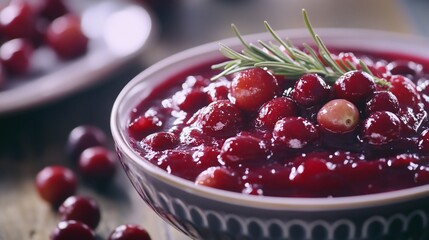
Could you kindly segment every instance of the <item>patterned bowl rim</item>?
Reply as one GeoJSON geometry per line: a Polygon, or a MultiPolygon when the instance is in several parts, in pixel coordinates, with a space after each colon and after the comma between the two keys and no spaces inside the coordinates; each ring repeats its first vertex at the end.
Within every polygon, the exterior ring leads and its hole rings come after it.
{"type": "MultiPolygon", "coordinates": [[[[127,141],[127,137],[123,130],[123,118],[132,111],[130,106],[124,106],[124,101],[137,92],[143,89],[152,87],[160,83],[155,82],[161,74],[164,78],[181,71],[194,64],[222,57],[218,51],[218,43],[221,42],[234,48],[241,46],[236,38],[230,38],[202,45],[180,52],[160,61],[141,72],[124,87],[117,97],[112,109],[110,124],[113,138],[118,149],[130,159],[144,170],[144,174],[148,174],[173,187],[201,197],[227,203],[264,209],[292,210],[297,211],[327,211],[364,208],[404,202],[426,197],[429,197],[429,185],[425,185],[406,189],[388,192],[364,195],[327,198],[301,198],[285,197],[253,196],[201,186],[196,186],[193,182],[171,175],[147,161],[134,151],[127,141]],[[128,110],[122,112],[124,108],[128,110]]],[[[429,56],[429,43],[428,39],[407,34],[365,29],[316,29],[316,31],[328,45],[360,49],[371,51],[386,51],[393,52],[397,51],[419,57],[429,56]]],[[[299,41],[303,40],[308,43],[313,43],[306,29],[289,29],[276,32],[281,36],[286,36],[293,41],[299,41]]],[[[243,36],[247,41],[266,40],[270,39],[267,32],[243,36]]],[[[134,98],[134,104],[139,103],[134,98]]]]}

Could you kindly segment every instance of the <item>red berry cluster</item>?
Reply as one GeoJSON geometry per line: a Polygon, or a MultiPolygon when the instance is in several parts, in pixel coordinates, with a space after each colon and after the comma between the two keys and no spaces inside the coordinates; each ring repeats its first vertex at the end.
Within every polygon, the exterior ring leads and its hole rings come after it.
{"type": "Polygon", "coordinates": [[[39,1],[17,0],[13,0],[4,6],[0,6],[0,80],[1,85],[6,84],[6,75],[21,75],[29,73],[31,66],[31,61],[34,50],[42,46],[46,46],[54,51],[59,58],[64,59],[69,59],[77,57],[85,53],[87,49],[88,39],[81,30],[80,18],[75,14],[73,14],[62,0],[43,0],[39,1]]]}
{"type": "MultiPolygon", "coordinates": [[[[64,240],[73,239],[91,240],[96,239],[95,230],[100,221],[101,213],[99,205],[93,198],[86,196],[75,195],[77,188],[77,178],[73,170],[67,167],[56,165],[58,166],[48,166],[39,171],[36,177],[36,188],[40,196],[54,207],[58,207],[58,213],[60,217],[60,221],[51,234],[50,240],[64,240]]],[[[107,148],[107,138],[104,132],[97,127],[88,125],[83,125],[75,128],[70,132],[67,143],[66,149],[68,154],[73,162],[78,164],[78,172],[86,181],[99,187],[105,187],[113,178],[116,171],[117,159],[114,153],[107,148]]],[[[136,239],[149,240],[150,237],[146,230],[136,225],[121,225],[111,233],[109,240],[127,240],[136,239]]]]}
{"type": "MultiPolygon", "coordinates": [[[[382,169],[384,175],[396,170],[389,170],[390,161],[394,162],[403,157],[412,159],[416,156],[421,159],[421,167],[412,171],[404,169],[404,175],[408,176],[398,188],[426,183],[419,176],[425,175],[425,165],[428,160],[428,134],[429,84],[424,75],[422,65],[409,60],[388,61],[362,56],[372,74],[362,70],[359,61],[353,53],[341,52],[333,58],[353,65],[357,70],[348,71],[334,81],[314,73],[304,74],[297,79],[287,79],[260,68],[251,68],[213,81],[209,80],[213,72],[201,71],[185,78],[181,75],[176,78],[181,85],[164,85],[154,91],[160,92],[143,101],[131,115],[128,130],[133,146],[142,156],[170,173],[206,186],[252,194],[329,196],[335,193],[329,191],[337,188],[341,181],[332,179],[350,180],[352,176],[348,171],[358,171],[358,167],[350,170],[349,166],[362,165],[369,169],[374,167],[371,161],[386,165],[382,169]],[[319,175],[327,175],[325,184],[316,191],[300,192],[304,187],[313,188],[319,175]],[[282,181],[283,185],[277,189],[273,187],[282,181]]],[[[389,186],[375,189],[372,183],[361,182],[358,190],[344,188],[334,195],[351,195],[390,190],[389,186]]]]}

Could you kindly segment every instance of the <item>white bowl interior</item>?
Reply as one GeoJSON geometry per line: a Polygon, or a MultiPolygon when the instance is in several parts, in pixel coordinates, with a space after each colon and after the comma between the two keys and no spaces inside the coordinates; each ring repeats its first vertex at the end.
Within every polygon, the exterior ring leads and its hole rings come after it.
{"type": "MultiPolygon", "coordinates": [[[[112,109],[111,128],[115,142],[124,152],[130,158],[146,170],[145,174],[150,174],[175,187],[208,198],[235,204],[255,207],[265,209],[274,209],[308,211],[323,211],[362,208],[400,202],[429,196],[429,185],[422,186],[389,192],[356,196],[328,198],[296,198],[284,197],[252,196],[195,185],[191,182],[172,175],[144,160],[133,150],[128,141],[125,129],[128,123],[129,115],[134,107],[160,82],[192,66],[222,57],[218,50],[218,44],[213,42],[179,53],[157,63],[141,73],[128,83],[118,96],[112,109]]],[[[315,29],[328,46],[349,49],[359,49],[367,51],[402,53],[418,57],[429,57],[429,45],[427,39],[394,33],[378,31],[357,29],[315,29]]],[[[279,36],[286,36],[298,45],[300,42],[313,43],[312,39],[306,29],[295,29],[278,31],[279,36]]],[[[270,41],[271,37],[266,33],[245,36],[246,41],[253,42],[257,40],[270,41]]],[[[232,38],[219,41],[229,46],[240,49],[241,45],[237,39],[232,38]]]]}

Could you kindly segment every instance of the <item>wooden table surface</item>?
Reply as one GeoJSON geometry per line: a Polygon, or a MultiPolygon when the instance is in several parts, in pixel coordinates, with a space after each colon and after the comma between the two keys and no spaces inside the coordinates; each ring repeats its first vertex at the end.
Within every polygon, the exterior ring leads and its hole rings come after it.
{"type": "MultiPolygon", "coordinates": [[[[158,38],[136,61],[129,63],[114,74],[103,79],[102,83],[46,105],[8,115],[0,116],[0,240],[46,240],[58,221],[58,216],[49,206],[38,197],[34,187],[34,178],[38,171],[45,166],[53,164],[71,166],[63,150],[70,130],[79,125],[90,124],[100,127],[110,136],[109,123],[110,110],[118,93],[129,80],[148,65],[176,52],[200,44],[232,36],[228,25],[233,21],[246,33],[263,31],[262,20],[268,19],[275,28],[303,27],[300,11],[303,6],[309,11],[315,25],[319,27],[345,27],[368,28],[411,33],[416,31],[410,24],[405,15],[394,1],[334,1],[290,1],[284,0],[254,1],[208,1],[182,0],[183,4],[175,9],[154,14],[159,21],[158,38]]],[[[116,226],[126,223],[138,223],[146,228],[155,240],[187,239],[184,235],[169,227],[158,218],[140,199],[122,171],[118,171],[115,181],[103,192],[90,187],[80,180],[78,194],[93,196],[99,203],[102,211],[102,219],[97,231],[99,239],[105,239],[116,226]]],[[[113,148],[112,139],[109,145],[113,148]]]]}

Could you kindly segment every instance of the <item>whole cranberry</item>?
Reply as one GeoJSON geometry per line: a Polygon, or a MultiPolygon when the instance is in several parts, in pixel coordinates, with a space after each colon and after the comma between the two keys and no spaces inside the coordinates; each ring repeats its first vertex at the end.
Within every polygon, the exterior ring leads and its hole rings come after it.
{"type": "Polygon", "coordinates": [[[0,48],[0,59],[3,65],[7,71],[13,74],[24,74],[28,72],[30,68],[31,62],[31,58],[33,54],[33,45],[28,41],[24,39],[18,38],[16,39],[10,40],[2,44],[0,48]]]}
{"type": "Polygon", "coordinates": [[[401,128],[401,122],[397,116],[393,113],[386,111],[379,111],[371,114],[368,118],[363,121],[362,130],[362,139],[368,143],[372,145],[381,145],[386,144],[398,138],[400,134],[401,128]]]}
{"type": "Polygon", "coordinates": [[[47,44],[51,47],[60,58],[65,59],[70,59],[75,58],[84,54],[87,50],[89,40],[83,33],[81,28],[80,19],[76,16],[69,14],[60,17],[51,22],[47,29],[46,36],[46,40],[47,44]]]}
{"type": "Polygon", "coordinates": [[[423,67],[422,65],[412,61],[402,60],[398,60],[396,61],[390,62],[386,67],[389,72],[393,75],[401,75],[406,77],[412,80],[416,80],[422,76],[423,72],[423,67]]]}
{"type": "Polygon", "coordinates": [[[172,97],[174,104],[181,110],[187,112],[192,112],[206,105],[207,103],[208,98],[207,94],[200,89],[188,88],[186,88],[182,90],[175,93],[172,97]]]}
{"type": "Polygon", "coordinates": [[[377,111],[389,111],[393,113],[397,113],[399,110],[399,104],[397,99],[395,95],[394,95],[389,91],[377,91],[373,96],[366,104],[366,114],[370,114],[377,111]]]}
{"type": "Polygon", "coordinates": [[[37,35],[36,26],[36,15],[33,10],[27,2],[28,1],[11,1],[7,6],[0,10],[0,26],[2,34],[8,39],[22,38],[26,39],[31,40],[37,35]]]}
{"type": "Polygon", "coordinates": [[[231,92],[232,102],[241,109],[248,111],[254,111],[258,109],[263,104],[274,97],[278,93],[280,89],[277,82],[276,78],[271,74],[265,70],[258,68],[254,68],[242,71],[237,74],[232,81],[231,86],[231,92]]]}
{"type": "Polygon", "coordinates": [[[66,152],[72,160],[78,161],[81,153],[86,149],[90,147],[99,146],[103,146],[107,145],[107,137],[103,130],[96,126],[90,125],[80,125],[71,130],[68,137],[66,145],[66,152]]]}
{"type": "Polygon", "coordinates": [[[228,81],[218,81],[216,82],[210,83],[206,88],[205,86],[204,91],[207,92],[209,102],[213,102],[219,100],[224,100],[228,99],[228,97],[230,86],[230,82],[228,81]]]}
{"type": "Polygon", "coordinates": [[[317,121],[320,126],[325,129],[331,132],[336,133],[345,133],[354,130],[359,122],[359,111],[356,106],[352,103],[344,99],[336,99],[328,102],[321,108],[317,114],[317,121]]]}
{"type": "Polygon", "coordinates": [[[241,126],[242,122],[242,118],[240,110],[233,104],[228,100],[220,100],[211,103],[207,106],[203,108],[197,113],[197,117],[193,125],[202,129],[203,133],[213,136],[222,137],[234,135],[238,130],[241,126]]]}
{"type": "Polygon", "coordinates": [[[83,223],[72,220],[68,220],[70,221],[63,221],[59,222],[57,226],[53,231],[50,236],[50,240],[78,240],[76,239],[83,240],[95,240],[96,238],[95,234],[92,229],[87,226],[83,223]]]}
{"type": "Polygon", "coordinates": [[[307,120],[301,117],[287,117],[279,120],[275,125],[273,132],[273,139],[275,144],[283,146],[287,148],[294,149],[299,149],[304,147],[318,139],[319,135],[317,128],[313,124],[307,120]]]}
{"type": "Polygon", "coordinates": [[[364,103],[368,97],[369,97],[374,93],[376,88],[374,80],[372,76],[365,72],[358,70],[350,71],[344,74],[337,79],[333,86],[333,92],[336,98],[345,99],[355,104],[364,103]]]}
{"type": "Polygon", "coordinates": [[[330,88],[326,83],[319,75],[315,74],[305,74],[296,82],[294,87],[291,93],[291,97],[299,104],[305,107],[310,107],[321,103],[326,101],[328,97],[330,92],[330,88]]]}
{"type": "Polygon", "coordinates": [[[40,12],[39,14],[44,17],[51,21],[55,19],[68,13],[69,13],[69,11],[68,7],[63,0],[41,0],[41,7],[40,12]]]}
{"type": "Polygon", "coordinates": [[[156,131],[163,125],[163,122],[156,116],[147,116],[143,115],[139,117],[138,117],[128,125],[128,133],[134,138],[138,140],[142,139],[148,135],[155,132],[156,131]]]}
{"type": "Polygon", "coordinates": [[[150,135],[149,135],[144,139],[144,143],[152,148],[153,150],[160,151],[167,149],[170,149],[177,145],[179,141],[178,137],[174,134],[169,132],[157,132],[159,133],[154,133],[150,135]]]}
{"type": "Polygon", "coordinates": [[[295,102],[291,99],[287,97],[279,97],[271,100],[265,103],[258,111],[258,115],[256,119],[257,125],[261,126],[268,129],[273,129],[276,122],[282,118],[286,117],[297,116],[297,108],[295,102]]]}
{"type": "Polygon", "coordinates": [[[151,238],[148,232],[143,228],[137,225],[131,224],[127,224],[125,225],[121,225],[116,228],[110,235],[108,239],[109,240],[151,240],[151,238]]]}
{"type": "Polygon", "coordinates": [[[232,191],[238,191],[240,186],[239,181],[240,183],[239,177],[231,170],[225,167],[216,166],[214,167],[210,167],[198,175],[195,181],[195,185],[201,185],[219,189],[227,190],[232,191]]]}
{"type": "Polygon", "coordinates": [[[77,181],[74,173],[69,169],[65,167],[61,166],[48,166],[39,171],[36,177],[35,182],[36,188],[41,198],[48,202],[53,206],[58,206],[67,198],[75,193],[77,186],[77,181]]]}
{"type": "Polygon", "coordinates": [[[96,146],[88,148],[81,153],[79,160],[79,169],[84,179],[92,183],[99,184],[105,184],[112,180],[116,172],[117,158],[115,153],[108,149],[104,147],[100,146],[96,146]]]}
{"type": "Polygon", "coordinates": [[[65,200],[59,208],[59,216],[62,221],[73,220],[83,223],[89,227],[95,229],[99,223],[100,219],[100,209],[98,203],[93,199],[88,197],[80,196],[70,196],[65,200]]]}
{"type": "Polygon", "coordinates": [[[421,133],[418,144],[420,150],[427,153],[429,152],[429,129],[426,129],[421,133]]]}
{"type": "Polygon", "coordinates": [[[392,94],[396,96],[398,100],[400,106],[407,106],[412,108],[417,107],[418,103],[422,102],[421,101],[421,98],[416,86],[409,78],[399,75],[394,75],[387,79],[390,84],[390,86],[389,90],[392,94]]]}
{"type": "Polygon", "coordinates": [[[270,153],[265,145],[261,139],[251,136],[236,136],[226,140],[223,145],[221,151],[218,158],[228,165],[234,165],[247,162],[258,161],[262,161],[267,160],[270,153]]]}

